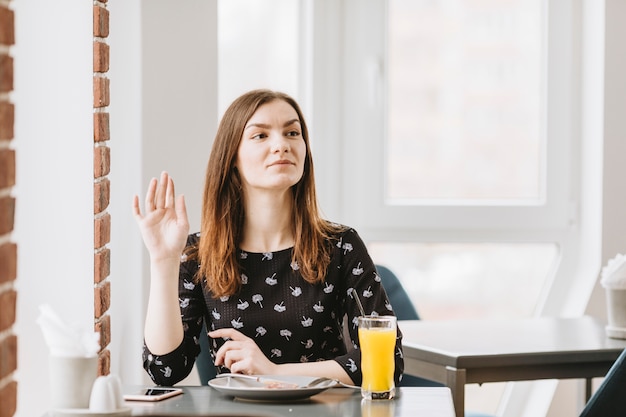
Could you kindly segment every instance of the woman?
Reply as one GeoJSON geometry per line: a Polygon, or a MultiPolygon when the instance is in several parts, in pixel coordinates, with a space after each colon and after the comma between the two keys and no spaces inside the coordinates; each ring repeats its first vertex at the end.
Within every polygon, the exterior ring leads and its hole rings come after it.
{"type": "MultiPolygon", "coordinates": [[[[184,197],[175,195],[173,180],[165,173],[150,182],[145,201],[145,213],[141,213],[137,195],[133,202],[133,210],[150,256],[151,282],[145,327],[144,366],[156,384],[173,385],[188,375],[199,352],[197,338],[205,320],[211,341],[211,354],[219,372],[255,374],[325,376],[350,384],[361,384],[360,359],[356,321],[359,311],[351,292],[353,287],[359,295],[367,314],[389,315],[393,313],[365,245],[354,230],[322,219],[318,210],[307,127],[298,104],[288,95],[267,90],[254,90],[236,99],[226,111],[219,126],[207,167],[203,200],[201,232],[190,236],[184,197]],[[344,341],[344,333],[350,336],[349,344],[344,341]]],[[[404,371],[399,330],[396,345],[396,384],[404,371]]]]}

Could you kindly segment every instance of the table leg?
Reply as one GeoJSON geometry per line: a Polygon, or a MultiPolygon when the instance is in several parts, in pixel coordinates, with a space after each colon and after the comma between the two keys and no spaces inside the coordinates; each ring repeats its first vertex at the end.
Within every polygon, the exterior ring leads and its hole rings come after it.
{"type": "Polygon", "coordinates": [[[457,417],[464,417],[464,397],[466,378],[466,370],[449,367],[446,367],[446,377],[447,381],[446,384],[451,390],[456,416],[457,417]]]}
{"type": "Polygon", "coordinates": [[[592,393],[592,378],[586,378],[585,381],[585,404],[590,400],[592,393]]]}

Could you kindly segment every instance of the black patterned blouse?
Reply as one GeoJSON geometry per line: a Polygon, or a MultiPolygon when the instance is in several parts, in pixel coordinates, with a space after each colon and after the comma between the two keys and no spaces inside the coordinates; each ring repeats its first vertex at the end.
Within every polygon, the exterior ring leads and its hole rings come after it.
{"type": "MultiPolygon", "coordinates": [[[[253,339],[268,358],[276,364],[327,360],[332,359],[341,365],[357,386],[361,384],[360,355],[356,320],[360,313],[349,289],[355,288],[367,314],[388,315],[394,314],[373,263],[363,242],[355,230],[347,228],[332,241],[334,248],[325,282],[313,285],[306,282],[300,275],[298,265],[291,261],[292,249],[266,253],[239,252],[242,286],[239,293],[230,297],[215,298],[202,286],[194,284],[193,277],[198,267],[197,261],[187,260],[181,262],[179,281],[179,298],[184,330],[184,341],[173,352],[163,355],[153,355],[144,344],[143,355],[144,367],[154,382],[160,385],[173,385],[189,375],[199,351],[198,337],[205,319],[208,329],[233,328],[253,339]],[[343,316],[347,317],[345,334],[349,334],[350,342],[344,342],[343,316]]],[[[395,379],[398,383],[404,367],[401,345],[401,333],[399,329],[396,344],[395,379]]],[[[215,357],[216,351],[225,341],[211,338],[211,356],[215,357]]],[[[196,245],[200,234],[191,234],[188,239],[188,245],[196,245]]],[[[227,368],[219,367],[218,373],[228,372],[227,368]]]]}

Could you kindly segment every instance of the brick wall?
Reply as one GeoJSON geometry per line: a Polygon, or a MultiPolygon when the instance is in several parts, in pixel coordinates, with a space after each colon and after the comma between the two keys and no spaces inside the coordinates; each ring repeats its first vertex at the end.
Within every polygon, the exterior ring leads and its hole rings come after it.
{"type": "Polygon", "coordinates": [[[14,283],[17,277],[17,246],[12,240],[12,232],[14,227],[15,199],[12,195],[13,187],[15,183],[15,152],[13,148],[14,126],[14,106],[11,101],[11,93],[13,89],[13,59],[11,53],[11,47],[14,43],[14,14],[10,6],[10,0],[0,0],[0,7],[0,417],[9,417],[15,415],[17,403],[17,383],[14,378],[14,374],[17,368],[17,337],[14,332],[14,325],[16,318],[16,306],[17,294],[15,290],[14,283]]]}
{"type": "Polygon", "coordinates": [[[111,323],[108,311],[110,305],[111,285],[108,278],[110,273],[110,250],[107,245],[110,241],[111,218],[107,210],[110,200],[110,183],[108,176],[110,171],[109,124],[109,115],[107,111],[110,101],[108,72],[109,68],[109,46],[106,41],[109,34],[109,12],[107,8],[107,0],[94,1],[93,12],[93,66],[94,150],[94,309],[95,329],[101,333],[101,350],[99,355],[98,370],[98,375],[107,375],[110,371],[110,352],[108,348],[111,337],[111,323]]]}

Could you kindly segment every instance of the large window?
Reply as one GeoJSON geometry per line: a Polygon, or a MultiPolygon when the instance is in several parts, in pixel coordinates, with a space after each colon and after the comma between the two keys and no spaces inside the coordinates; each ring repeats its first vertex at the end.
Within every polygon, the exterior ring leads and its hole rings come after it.
{"type": "Polygon", "coordinates": [[[456,0],[441,2],[426,0],[390,0],[388,4],[387,79],[388,91],[385,189],[387,198],[394,202],[409,202],[419,199],[422,204],[428,202],[465,203],[491,201],[538,204],[543,201],[545,186],[544,160],[545,156],[544,81],[545,68],[543,10],[541,0],[525,0],[498,2],[456,0]]]}
{"type": "MultiPolygon", "coordinates": [[[[438,2],[426,0],[389,0],[387,9],[385,63],[387,105],[384,135],[385,162],[383,193],[385,204],[417,206],[432,205],[464,206],[541,205],[545,203],[546,175],[545,77],[546,73],[544,9],[540,0],[493,3],[461,0],[438,2]]],[[[392,268],[401,278],[411,297],[424,316],[433,319],[460,317],[533,316],[558,258],[558,248],[554,242],[507,243],[495,241],[463,243],[453,241],[433,243],[419,241],[395,242],[372,240],[370,247],[375,260],[392,268]]]]}

